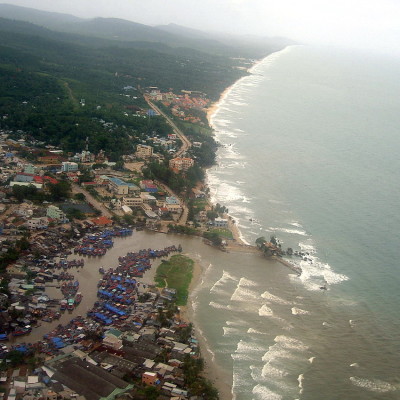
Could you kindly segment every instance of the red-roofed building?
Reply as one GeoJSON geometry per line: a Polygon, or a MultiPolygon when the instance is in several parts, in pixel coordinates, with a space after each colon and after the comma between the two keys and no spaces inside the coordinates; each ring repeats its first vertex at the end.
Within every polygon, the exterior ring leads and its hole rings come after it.
{"type": "Polygon", "coordinates": [[[37,183],[42,184],[46,182],[53,184],[57,184],[58,182],[57,180],[49,176],[43,176],[35,175],[33,178],[33,180],[37,183]]]}
{"type": "Polygon", "coordinates": [[[96,187],[100,185],[96,182],[92,182],[94,181],[90,182],[82,182],[81,186],[82,185],[84,187],[96,187]]]}
{"type": "Polygon", "coordinates": [[[114,222],[110,219],[106,217],[102,216],[95,218],[91,220],[95,225],[100,226],[111,226],[113,223],[114,222]]]}
{"type": "Polygon", "coordinates": [[[59,182],[56,179],[49,176],[44,176],[44,180],[45,180],[50,183],[52,184],[56,184],[59,182]]]}

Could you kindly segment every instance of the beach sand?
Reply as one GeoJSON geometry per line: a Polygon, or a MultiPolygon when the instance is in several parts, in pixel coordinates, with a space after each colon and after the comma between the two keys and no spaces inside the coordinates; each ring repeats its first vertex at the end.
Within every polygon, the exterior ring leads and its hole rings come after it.
{"type": "MultiPolygon", "coordinates": [[[[221,103],[225,98],[233,87],[235,85],[242,79],[246,77],[247,76],[244,76],[225,89],[222,93],[218,101],[211,103],[209,107],[208,107],[206,111],[207,119],[209,123],[210,126],[213,127],[212,122],[211,120],[213,115],[214,115],[221,103]]],[[[255,61],[251,67],[247,69],[247,74],[251,74],[253,69],[260,63],[264,60],[262,59],[255,61]]]]}
{"type": "Polygon", "coordinates": [[[204,376],[213,383],[214,387],[218,390],[220,400],[232,400],[232,385],[228,384],[224,381],[225,377],[213,358],[212,353],[208,352],[208,347],[205,339],[201,333],[196,327],[194,312],[192,305],[192,297],[195,292],[197,287],[201,285],[202,279],[203,269],[199,262],[195,261],[194,264],[192,280],[189,287],[189,300],[187,306],[180,306],[180,315],[183,320],[193,323],[197,339],[198,339],[202,357],[203,357],[205,365],[204,372],[204,376]]]}
{"type": "Polygon", "coordinates": [[[212,127],[211,119],[213,115],[218,109],[219,106],[222,101],[227,95],[235,83],[234,84],[226,88],[222,93],[218,101],[215,102],[210,104],[206,111],[208,121],[210,126],[212,127]]]}

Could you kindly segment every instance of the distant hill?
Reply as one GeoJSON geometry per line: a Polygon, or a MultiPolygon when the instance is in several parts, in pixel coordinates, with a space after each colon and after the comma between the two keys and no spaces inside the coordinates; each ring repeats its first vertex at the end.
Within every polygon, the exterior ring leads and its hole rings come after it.
{"type": "Polygon", "coordinates": [[[288,39],[285,43],[268,38],[254,38],[203,32],[199,30],[188,28],[173,24],[154,27],[126,20],[114,18],[105,18],[83,19],[69,15],[43,11],[6,4],[0,4],[0,17],[28,22],[61,32],[83,35],[118,42],[118,46],[129,47],[146,47],[142,44],[147,42],[152,43],[153,49],[156,42],[158,46],[158,50],[166,52],[172,51],[160,45],[164,45],[170,48],[186,48],[211,54],[234,57],[260,58],[290,43],[288,39]]]}
{"type": "Polygon", "coordinates": [[[38,10],[36,9],[12,5],[10,4],[0,4],[0,16],[8,19],[25,21],[42,26],[50,28],[56,28],[61,25],[65,24],[76,23],[83,20],[82,19],[68,14],[57,13],[38,10]]]}
{"type": "Polygon", "coordinates": [[[161,117],[146,118],[146,110],[148,106],[143,97],[143,88],[156,85],[160,90],[178,93],[185,89],[203,92],[212,100],[217,100],[222,92],[235,81],[246,74],[246,68],[250,65],[249,58],[260,58],[282,47],[278,44],[257,38],[211,34],[175,25],[153,27],[124,20],[109,18],[81,19],[73,16],[36,10],[4,4],[0,4],[0,109],[2,114],[0,129],[20,130],[42,141],[61,146],[68,151],[76,151],[83,148],[87,136],[94,152],[104,148],[114,161],[135,143],[142,140],[148,133],[157,132],[166,136],[170,129],[161,117]],[[143,115],[136,115],[133,110],[143,110],[143,115]]]}

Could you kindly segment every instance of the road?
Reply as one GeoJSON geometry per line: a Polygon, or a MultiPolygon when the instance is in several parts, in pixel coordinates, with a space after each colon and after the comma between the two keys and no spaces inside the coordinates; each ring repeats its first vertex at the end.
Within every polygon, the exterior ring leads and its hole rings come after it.
{"type": "Polygon", "coordinates": [[[192,145],[190,141],[176,125],[172,120],[170,117],[169,117],[163,112],[149,99],[148,95],[144,95],[144,97],[146,101],[152,109],[164,117],[169,125],[173,128],[173,132],[177,135],[182,142],[182,145],[178,152],[175,155],[175,157],[181,157],[191,146],[192,145]]]}
{"type": "Polygon", "coordinates": [[[181,225],[186,225],[187,221],[188,213],[188,208],[182,199],[180,199],[178,195],[167,186],[163,183],[157,180],[154,180],[155,184],[160,187],[171,196],[173,196],[178,199],[180,200],[183,210],[179,219],[177,223],[181,225]]]}

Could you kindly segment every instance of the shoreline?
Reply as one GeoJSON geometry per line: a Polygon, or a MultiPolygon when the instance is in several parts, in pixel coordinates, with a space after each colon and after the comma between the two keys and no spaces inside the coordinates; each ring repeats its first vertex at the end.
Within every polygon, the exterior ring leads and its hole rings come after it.
{"type": "Polygon", "coordinates": [[[189,298],[186,306],[180,306],[180,318],[186,322],[192,323],[197,338],[199,342],[200,354],[204,361],[204,365],[203,376],[211,382],[218,391],[220,400],[233,400],[232,386],[226,383],[222,377],[221,368],[217,365],[212,352],[208,347],[206,338],[196,322],[195,317],[195,312],[192,301],[197,288],[202,284],[202,277],[205,271],[202,265],[196,260],[194,260],[193,269],[193,274],[191,282],[189,286],[189,298]]]}
{"type": "Polygon", "coordinates": [[[235,86],[243,79],[244,79],[253,74],[252,70],[256,67],[266,58],[275,53],[274,51],[273,53],[269,54],[263,58],[261,59],[255,60],[253,64],[246,70],[247,74],[247,75],[241,77],[225,89],[221,94],[218,100],[210,104],[210,106],[206,108],[206,115],[209,125],[213,130],[214,128],[212,122],[212,118],[214,114],[215,114],[222,102],[233,88],[235,86]]]}

